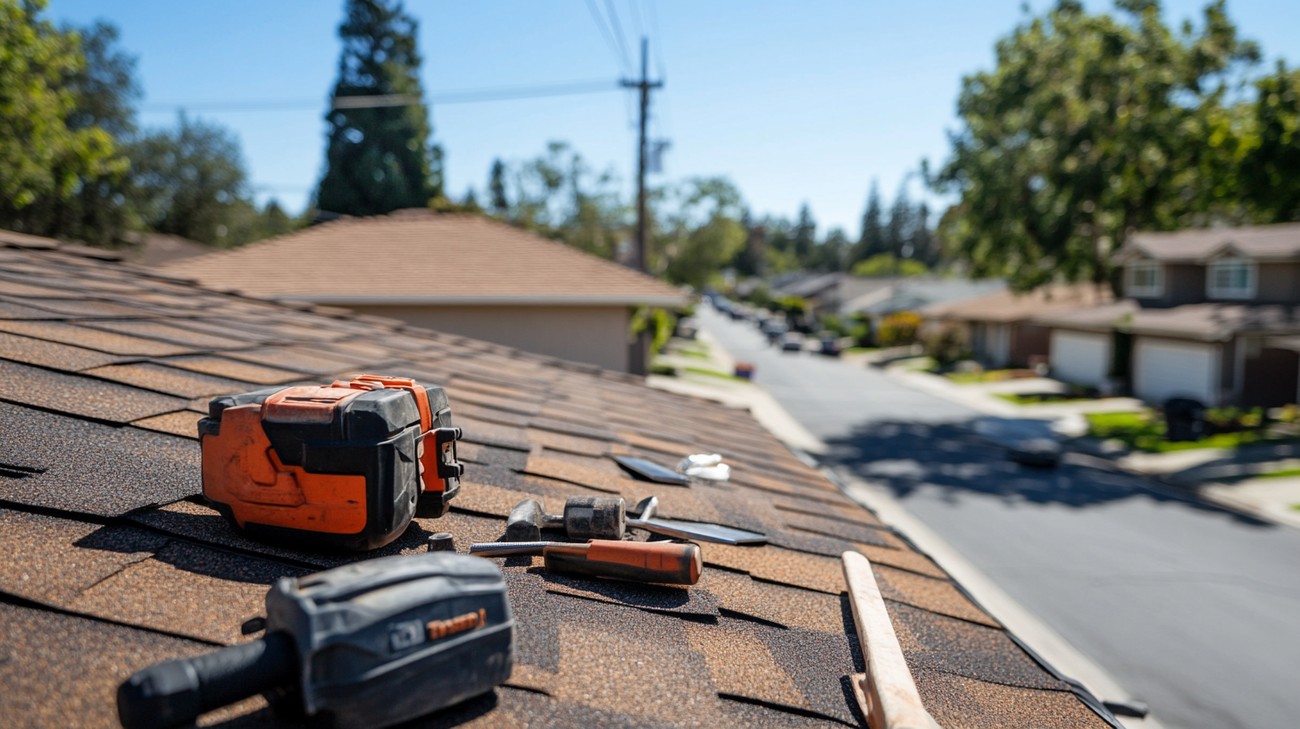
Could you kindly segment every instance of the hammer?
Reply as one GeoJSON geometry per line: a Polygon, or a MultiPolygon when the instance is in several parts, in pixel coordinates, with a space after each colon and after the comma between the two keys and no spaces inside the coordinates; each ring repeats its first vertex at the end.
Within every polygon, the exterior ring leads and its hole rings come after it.
{"type": "Polygon", "coordinates": [[[537,499],[526,499],[515,506],[509,515],[504,540],[508,542],[531,542],[540,540],[542,528],[561,528],[572,539],[622,539],[627,528],[638,528],[672,538],[729,544],[760,544],[766,541],[765,535],[754,532],[716,524],[670,520],[654,518],[658,504],[657,497],[651,496],[641,500],[634,508],[637,516],[629,519],[624,499],[617,497],[578,496],[567,498],[563,515],[546,514],[537,499]]]}

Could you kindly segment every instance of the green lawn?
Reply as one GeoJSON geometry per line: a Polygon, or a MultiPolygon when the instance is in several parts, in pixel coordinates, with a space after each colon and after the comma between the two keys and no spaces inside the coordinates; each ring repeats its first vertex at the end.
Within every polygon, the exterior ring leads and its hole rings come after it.
{"type": "Polygon", "coordinates": [[[1278,439],[1260,431],[1249,431],[1216,434],[1197,441],[1169,442],[1164,439],[1165,429],[1163,421],[1148,412],[1119,412],[1115,413],[1091,413],[1085,415],[1090,425],[1089,435],[1106,439],[1117,439],[1138,450],[1154,453],[1160,453],[1205,448],[1233,449],[1246,444],[1278,439]]]}
{"type": "Polygon", "coordinates": [[[701,367],[685,366],[680,369],[685,372],[740,382],[748,382],[751,381],[734,375],[734,374],[722,372],[715,370],[701,367]]]}
{"type": "Polygon", "coordinates": [[[682,348],[675,351],[674,354],[692,358],[703,359],[709,359],[710,356],[707,350],[699,348],[682,348]]]}
{"type": "Polygon", "coordinates": [[[1295,477],[1300,476],[1300,468],[1289,468],[1266,473],[1256,474],[1254,478],[1278,478],[1295,477]]]}
{"type": "Polygon", "coordinates": [[[942,375],[953,383],[962,384],[974,384],[1004,381],[1011,378],[1012,370],[985,370],[987,371],[965,372],[951,372],[945,373],[942,375]]]}
{"type": "Polygon", "coordinates": [[[1071,397],[1060,393],[999,393],[994,396],[1017,405],[1028,405],[1050,403],[1063,403],[1084,401],[1090,398],[1071,397]]]}

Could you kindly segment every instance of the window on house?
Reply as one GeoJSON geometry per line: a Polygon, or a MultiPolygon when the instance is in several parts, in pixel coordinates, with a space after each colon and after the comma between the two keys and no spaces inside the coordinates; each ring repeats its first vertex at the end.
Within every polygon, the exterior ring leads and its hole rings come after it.
{"type": "Polygon", "coordinates": [[[1135,297],[1155,297],[1163,295],[1163,270],[1159,263],[1151,262],[1141,262],[1128,265],[1127,271],[1127,282],[1126,291],[1127,295],[1135,297]]]}
{"type": "Polygon", "coordinates": [[[1207,294],[1209,298],[1238,299],[1252,298],[1255,293],[1255,265],[1251,261],[1233,258],[1215,260],[1209,266],[1207,273],[1207,294]]]}

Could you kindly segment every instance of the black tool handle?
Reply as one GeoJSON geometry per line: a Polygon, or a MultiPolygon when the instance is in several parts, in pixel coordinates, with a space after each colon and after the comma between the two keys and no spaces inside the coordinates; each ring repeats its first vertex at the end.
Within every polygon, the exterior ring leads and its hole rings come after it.
{"type": "Polygon", "coordinates": [[[292,639],[285,633],[270,633],[262,639],[228,647],[200,656],[164,662],[139,671],[118,687],[117,698],[118,715],[124,729],[163,729],[191,724],[202,714],[259,693],[296,681],[297,660],[292,639]]]}

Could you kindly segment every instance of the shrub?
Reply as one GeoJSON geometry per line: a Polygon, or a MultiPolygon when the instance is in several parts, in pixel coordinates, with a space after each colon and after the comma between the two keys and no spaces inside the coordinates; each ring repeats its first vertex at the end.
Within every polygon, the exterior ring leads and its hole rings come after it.
{"type": "Polygon", "coordinates": [[[969,354],[962,331],[956,325],[946,324],[926,337],[924,344],[926,353],[933,358],[940,367],[949,367],[961,360],[968,358],[969,354]]]}
{"type": "Polygon", "coordinates": [[[917,342],[918,333],[922,323],[921,317],[913,312],[899,312],[885,316],[880,325],[878,336],[879,344],[883,347],[903,346],[913,344],[917,342]]]}

